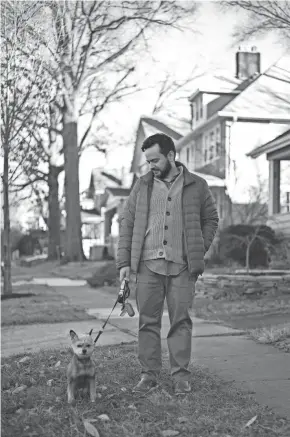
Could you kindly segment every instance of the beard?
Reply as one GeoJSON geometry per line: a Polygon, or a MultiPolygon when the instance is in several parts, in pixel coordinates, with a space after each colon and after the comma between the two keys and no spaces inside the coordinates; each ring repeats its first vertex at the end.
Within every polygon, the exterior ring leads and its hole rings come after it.
{"type": "Polygon", "coordinates": [[[164,168],[165,169],[160,170],[160,169],[155,173],[155,177],[162,180],[162,179],[166,178],[169,173],[171,170],[171,165],[169,160],[167,160],[166,164],[164,168]]]}

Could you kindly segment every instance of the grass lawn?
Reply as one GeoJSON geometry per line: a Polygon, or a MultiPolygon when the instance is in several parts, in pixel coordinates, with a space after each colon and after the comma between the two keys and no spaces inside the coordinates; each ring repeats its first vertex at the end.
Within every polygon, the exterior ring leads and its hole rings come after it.
{"type": "Polygon", "coordinates": [[[71,279],[86,279],[92,276],[92,275],[97,269],[103,267],[109,263],[105,261],[96,261],[74,262],[62,265],[57,261],[44,261],[37,265],[29,267],[21,266],[13,262],[12,271],[12,279],[17,281],[17,277],[40,277],[44,278],[53,277],[67,277],[71,279]]]}
{"type": "Polygon", "coordinates": [[[286,352],[290,352],[290,324],[283,326],[274,326],[269,328],[265,327],[260,329],[252,330],[250,332],[250,336],[256,341],[263,344],[270,344],[286,352]]]}
{"type": "Polygon", "coordinates": [[[66,297],[56,292],[52,288],[42,285],[27,285],[19,287],[14,287],[13,293],[29,293],[33,294],[32,296],[9,299],[2,300],[1,305],[1,326],[41,323],[50,323],[85,320],[94,319],[94,318],[88,315],[82,308],[71,305],[66,297]]]}
{"type": "Polygon", "coordinates": [[[84,436],[89,434],[85,432],[84,421],[91,420],[91,424],[98,430],[100,437],[153,437],[178,435],[184,437],[259,437],[276,436],[285,437],[290,435],[290,424],[286,420],[277,416],[268,409],[258,405],[249,394],[239,392],[229,383],[223,381],[199,367],[193,367],[192,380],[193,392],[184,398],[178,399],[173,395],[167,367],[165,367],[160,379],[161,387],[146,397],[142,398],[132,394],[131,389],[138,379],[140,370],[136,357],[136,343],[114,347],[101,347],[96,349],[95,358],[97,373],[97,402],[91,405],[88,398],[81,395],[78,399],[75,407],[67,406],[66,393],[66,367],[70,359],[70,354],[66,351],[48,351],[29,355],[25,362],[20,362],[22,355],[2,360],[2,435],[17,437],[59,437],[84,436]],[[101,414],[106,414],[110,420],[104,421],[99,418],[101,414]],[[244,426],[256,415],[256,421],[247,427],[244,426]]]}
{"type": "Polygon", "coordinates": [[[276,324],[283,323],[290,319],[290,295],[278,295],[276,296],[269,296],[258,299],[231,300],[213,300],[206,298],[196,298],[195,300],[194,307],[195,315],[207,320],[224,322],[224,323],[235,328],[244,329],[254,329],[269,324],[276,324]]]}

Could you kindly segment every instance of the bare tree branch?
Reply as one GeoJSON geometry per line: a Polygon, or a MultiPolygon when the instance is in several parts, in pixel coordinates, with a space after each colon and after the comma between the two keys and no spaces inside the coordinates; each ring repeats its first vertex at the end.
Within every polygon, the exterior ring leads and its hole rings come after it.
{"type": "Polygon", "coordinates": [[[247,22],[241,26],[237,26],[234,36],[238,41],[242,42],[253,36],[275,31],[279,33],[284,39],[286,45],[290,45],[290,5],[289,1],[285,0],[280,1],[276,0],[251,1],[245,0],[230,0],[221,2],[222,7],[233,9],[237,11],[244,11],[247,15],[247,22]]]}

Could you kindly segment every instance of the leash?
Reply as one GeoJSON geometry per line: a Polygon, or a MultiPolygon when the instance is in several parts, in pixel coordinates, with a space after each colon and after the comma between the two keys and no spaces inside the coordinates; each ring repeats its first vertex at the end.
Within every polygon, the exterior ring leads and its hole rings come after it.
{"type": "MultiPolygon", "coordinates": [[[[101,329],[98,333],[94,341],[94,343],[96,343],[103,332],[115,308],[118,303],[122,304],[122,307],[121,316],[124,316],[127,312],[131,318],[135,315],[135,314],[134,310],[131,304],[126,302],[130,295],[130,292],[129,283],[128,279],[124,279],[123,284],[122,284],[117,298],[109,315],[105,321],[101,329]]],[[[89,332],[92,333],[93,329],[89,332]]]]}

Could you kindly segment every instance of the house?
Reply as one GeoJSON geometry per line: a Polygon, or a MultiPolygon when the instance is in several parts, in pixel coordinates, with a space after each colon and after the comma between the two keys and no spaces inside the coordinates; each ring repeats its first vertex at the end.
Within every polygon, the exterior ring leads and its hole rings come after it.
{"type": "Polygon", "coordinates": [[[255,159],[262,155],[266,155],[268,163],[269,179],[268,223],[275,231],[283,234],[286,238],[290,240],[290,127],[287,127],[285,132],[268,142],[256,148],[247,154],[248,156],[255,159]]]}
{"type": "Polygon", "coordinates": [[[154,116],[141,116],[137,130],[132,162],[130,172],[138,176],[142,175],[148,171],[148,169],[144,154],[141,149],[142,144],[147,137],[154,134],[159,133],[163,133],[171,137],[174,141],[178,141],[185,135],[189,133],[190,131],[189,121],[169,120],[164,117],[162,118],[154,116]]]}
{"type": "Polygon", "coordinates": [[[241,204],[249,202],[249,189],[257,183],[257,177],[267,178],[267,163],[264,155],[256,161],[250,159],[247,155],[257,144],[266,143],[283,133],[290,123],[290,56],[285,56],[281,58],[264,72],[260,73],[260,54],[253,47],[250,51],[239,50],[236,55],[236,77],[230,79],[226,77],[216,77],[211,86],[201,88],[195,91],[189,99],[191,111],[191,132],[176,141],[176,147],[180,157],[180,161],[185,163],[191,171],[208,174],[222,179],[232,202],[241,204]]]}
{"type": "Polygon", "coordinates": [[[191,117],[190,122],[166,119],[160,116],[142,116],[138,126],[132,163],[130,170],[134,177],[131,187],[136,179],[149,170],[141,146],[145,138],[158,132],[165,133],[174,139],[177,151],[177,159],[186,165],[189,170],[203,177],[208,183],[215,198],[220,218],[220,227],[227,226],[233,222],[232,203],[243,205],[249,202],[249,189],[257,184],[257,177],[267,177],[267,160],[263,155],[255,162],[246,155],[258,144],[268,143],[283,133],[290,123],[290,56],[284,56],[261,74],[260,55],[254,47],[249,50],[239,50],[236,54],[236,77],[216,76],[194,92],[189,99],[191,117]]]}
{"type": "Polygon", "coordinates": [[[114,188],[110,188],[106,188],[107,199],[106,204],[102,211],[102,215],[104,218],[104,225],[103,242],[108,248],[108,253],[115,257],[116,253],[117,241],[119,234],[119,218],[122,211],[124,202],[129,195],[131,190],[131,187],[126,188],[122,187],[114,188]]]}
{"type": "MultiPolygon", "coordinates": [[[[112,219],[116,211],[115,204],[112,204],[112,196],[116,196],[117,203],[121,201],[120,192],[125,189],[122,186],[123,170],[105,171],[103,167],[102,167],[92,169],[88,187],[81,198],[81,213],[82,227],[83,247],[86,256],[89,256],[91,247],[95,245],[104,246],[108,246],[109,243],[108,238],[111,232],[112,219]]],[[[128,189],[126,192],[126,197],[128,194],[128,189]]]]}
{"type": "MultiPolygon", "coordinates": [[[[187,123],[183,121],[174,120],[174,122],[163,117],[154,117],[156,116],[147,117],[143,116],[140,120],[137,132],[133,158],[130,171],[135,175],[139,177],[149,171],[148,165],[145,159],[145,156],[141,149],[143,141],[149,136],[161,132],[170,136],[177,144],[183,137],[183,135],[189,135],[191,131],[187,123]]],[[[229,224],[227,218],[231,216],[231,201],[226,191],[225,182],[222,178],[217,175],[206,173],[199,173],[195,171],[196,174],[202,177],[207,181],[215,199],[221,220],[220,223],[221,227],[225,226],[229,224]]],[[[190,172],[192,169],[189,164],[188,156],[181,158],[180,154],[177,154],[177,159],[189,167],[190,172]]]]}

